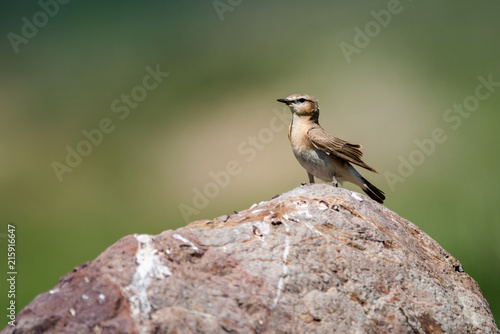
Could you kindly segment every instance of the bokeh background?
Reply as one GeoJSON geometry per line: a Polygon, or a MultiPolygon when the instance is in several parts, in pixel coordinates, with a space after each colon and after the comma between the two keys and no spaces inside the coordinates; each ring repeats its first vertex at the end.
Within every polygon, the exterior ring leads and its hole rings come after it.
{"type": "MultiPolygon", "coordinates": [[[[73,1],[59,5],[58,12],[15,52],[8,33],[22,34],[24,16],[33,23],[33,15],[42,10],[38,1],[1,1],[0,84],[0,154],[1,270],[6,274],[6,225],[13,222],[17,230],[17,303],[18,311],[38,294],[55,286],[57,279],[85,261],[90,261],[119,238],[132,233],[156,234],[186,225],[188,221],[228,214],[294,188],[308,179],[290,151],[285,127],[274,119],[286,108],[275,100],[297,92],[312,94],[320,100],[322,126],[344,139],[363,144],[366,161],[380,171],[379,176],[365,171],[366,178],[387,192],[386,206],[416,224],[462,262],[464,269],[479,283],[498,321],[500,315],[500,228],[498,206],[500,198],[499,155],[500,86],[454,130],[443,118],[445,111],[474,94],[481,75],[500,82],[499,2],[400,1],[397,13],[377,32],[373,11],[385,10],[395,1],[228,1],[73,1]],[[74,149],[85,138],[81,131],[95,129],[104,118],[109,118],[115,128],[60,182],[51,166],[56,161],[64,165],[68,146],[74,149]],[[442,128],[447,137],[405,179],[391,186],[386,177],[388,172],[397,173],[400,162],[418,149],[414,141],[428,139],[435,128],[442,128]],[[170,74],[121,120],[110,105],[141,84],[149,66],[170,74]],[[241,170],[196,209],[193,205],[194,194],[212,181],[210,174],[225,170],[229,161],[237,161],[241,170]],[[355,46],[356,26],[363,31],[367,24],[371,30],[370,41],[347,59],[341,48],[342,42],[355,46]],[[179,208],[194,208],[183,216],[179,208]]],[[[7,292],[4,278],[0,282],[1,296],[7,292]]]]}

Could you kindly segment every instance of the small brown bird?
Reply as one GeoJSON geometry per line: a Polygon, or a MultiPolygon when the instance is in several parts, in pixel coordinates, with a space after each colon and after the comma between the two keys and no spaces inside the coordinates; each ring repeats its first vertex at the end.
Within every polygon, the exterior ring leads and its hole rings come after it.
{"type": "Polygon", "coordinates": [[[371,198],[380,203],[385,200],[384,192],[379,189],[362,177],[351,164],[355,164],[376,173],[374,169],[361,160],[363,154],[360,150],[361,146],[347,142],[328,133],[319,124],[319,109],[318,102],[314,97],[304,94],[293,94],[284,99],[278,99],[277,101],[284,103],[289,107],[292,113],[292,121],[289,127],[288,135],[294,155],[302,167],[306,169],[310,182],[314,184],[314,176],[331,183],[336,187],[344,181],[350,182],[358,186],[371,198]]]}

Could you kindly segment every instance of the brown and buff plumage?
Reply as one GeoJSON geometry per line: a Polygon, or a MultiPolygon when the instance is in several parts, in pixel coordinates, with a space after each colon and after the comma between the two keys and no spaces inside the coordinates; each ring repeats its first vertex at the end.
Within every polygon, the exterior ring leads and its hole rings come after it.
{"type": "Polygon", "coordinates": [[[288,136],[295,156],[301,165],[306,169],[310,182],[314,184],[314,176],[331,183],[335,186],[340,182],[346,181],[356,184],[370,197],[381,204],[386,199],[383,192],[368,181],[358,173],[351,163],[376,173],[378,172],[362,160],[361,145],[353,144],[332,135],[324,130],[319,124],[319,109],[318,102],[314,97],[304,94],[293,94],[284,99],[278,99],[278,101],[286,104],[292,112],[292,121],[289,127],[288,136]]]}

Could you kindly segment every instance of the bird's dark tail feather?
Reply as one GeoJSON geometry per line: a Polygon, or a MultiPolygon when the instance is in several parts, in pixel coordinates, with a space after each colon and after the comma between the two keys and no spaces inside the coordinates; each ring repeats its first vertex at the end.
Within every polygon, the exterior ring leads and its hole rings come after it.
{"type": "Polygon", "coordinates": [[[380,203],[383,203],[385,199],[385,196],[383,191],[379,189],[375,186],[365,179],[363,177],[363,185],[362,190],[371,198],[376,201],[380,203]]]}

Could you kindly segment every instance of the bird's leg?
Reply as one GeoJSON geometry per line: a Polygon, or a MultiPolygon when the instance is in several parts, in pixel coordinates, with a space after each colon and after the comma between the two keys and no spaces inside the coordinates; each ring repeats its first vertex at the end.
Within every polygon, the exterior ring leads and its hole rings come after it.
{"type": "Polygon", "coordinates": [[[333,176],[332,184],[334,187],[338,187],[338,182],[336,178],[334,177],[333,176]]]}
{"type": "Polygon", "coordinates": [[[308,172],[307,175],[308,173],[309,182],[311,183],[315,183],[314,178],[314,176],[308,172]]]}

